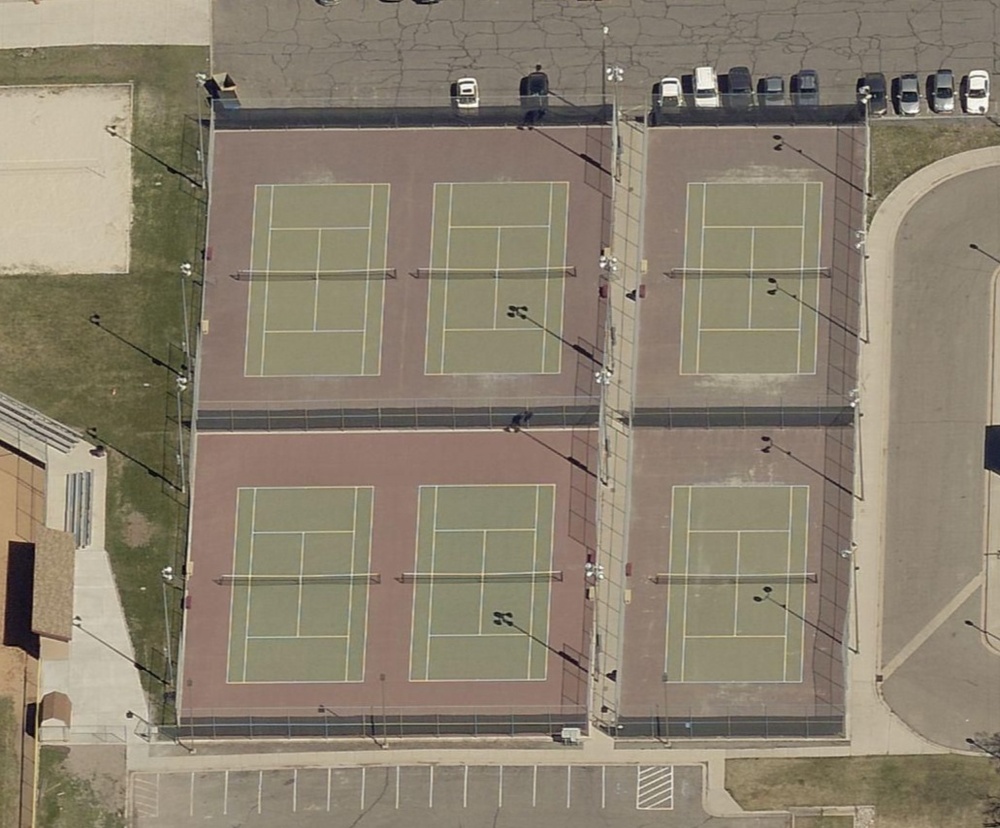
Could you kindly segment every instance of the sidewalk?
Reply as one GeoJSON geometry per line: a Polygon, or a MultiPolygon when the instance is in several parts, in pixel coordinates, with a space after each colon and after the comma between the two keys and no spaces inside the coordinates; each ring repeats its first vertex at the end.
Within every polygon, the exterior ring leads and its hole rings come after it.
{"type": "Polygon", "coordinates": [[[0,49],[82,45],[209,45],[211,38],[211,0],[36,0],[0,0],[0,49]]]}

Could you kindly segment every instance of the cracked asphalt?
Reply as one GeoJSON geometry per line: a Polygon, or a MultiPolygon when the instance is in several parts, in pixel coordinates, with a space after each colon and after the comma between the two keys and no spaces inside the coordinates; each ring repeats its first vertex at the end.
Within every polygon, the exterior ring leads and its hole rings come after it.
{"type": "Polygon", "coordinates": [[[603,90],[603,65],[617,64],[626,71],[620,91],[623,106],[645,106],[655,82],[664,75],[688,74],[695,65],[712,64],[722,73],[733,65],[749,65],[755,79],[768,73],[788,76],[804,67],[820,70],[824,103],[852,102],[856,78],[865,71],[929,73],[945,65],[961,76],[976,67],[996,73],[1000,0],[617,0],[444,0],[434,5],[378,0],[345,0],[325,8],[313,0],[274,0],[253,4],[240,0],[213,0],[214,70],[232,74],[246,106],[329,105],[393,106],[447,104],[449,83],[469,73],[479,79],[484,104],[516,104],[518,80],[540,63],[548,73],[554,93],[575,103],[599,103],[603,90]]]}

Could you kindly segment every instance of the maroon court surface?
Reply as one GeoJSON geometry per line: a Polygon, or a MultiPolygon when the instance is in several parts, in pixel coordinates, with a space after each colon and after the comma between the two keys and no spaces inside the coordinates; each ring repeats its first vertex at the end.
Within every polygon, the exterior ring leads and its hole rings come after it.
{"type": "Polygon", "coordinates": [[[602,308],[598,293],[598,259],[608,234],[610,186],[606,160],[610,132],[603,127],[571,127],[533,130],[506,128],[355,130],[221,131],[214,135],[208,260],[205,289],[205,331],[201,345],[199,406],[204,409],[287,407],[290,401],[302,407],[369,407],[418,400],[462,401],[466,404],[550,398],[566,402],[594,396],[594,361],[580,354],[599,347],[602,308]],[[255,184],[389,184],[387,263],[398,275],[385,284],[380,374],[361,377],[244,377],[244,362],[250,282],[231,279],[232,275],[250,268],[255,184]],[[424,376],[429,281],[410,275],[430,265],[435,184],[445,182],[569,182],[567,264],[576,268],[576,276],[566,279],[561,330],[549,334],[563,339],[561,373],[532,375],[481,374],[424,376]]]}
{"type": "Polygon", "coordinates": [[[317,715],[318,704],[337,715],[363,714],[384,691],[384,704],[394,714],[430,714],[468,709],[487,712],[580,710],[586,704],[589,631],[584,565],[593,542],[594,474],[586,468],[595,464],[593,432],[537,431],[530,433],[423,433],[201,434],[198,439],[194,505],[183,667],[182,717],[241,717],[264,712],[304,716],[317,715]],[[563,580],[552,583],[547,642],[553,650],[572,654],[578,665],[550,650],[544,681],[410,681],[409,665],[414,584],[399,582],[400,573],[414,571],[420,485],[548,484],[556,487],[552,567],[563,571],[563,580]],[[227,675],[231,586],[215,583],[219,574],[233,571],[237,492],[240,487],[321,487],[325,486],[369,486],[374,488],[370,571],[381,573],[381,582],[370,586],[363,681],[347,683],[228,683],[227,675]]]}
{"type": "MultiPolygon", "coordinates": [[[[852,576],[852,562],[839,553],[850,544],[852,504],[851,482],[852,432],[848,429],[714,429],[637,429],[635,441],[629,552],[632,598],[626,617],[622,716],[637,719],[662,717],[664,708],[670,717],[725,718],[729,716],[823,716],[844,703],[844,652],[852,643],[847,604],[852,576]],[[680,682],[666,674],[668,586],[653,582],[655,574],[683,569],[680,564],[671,565],[671,495],[674,486],[808,486],[809,495],[806,571],[816,573],[817,582],[806,585],[804,618],[789,615],[789,624],[802,624],[804,635],[802,681],[757,683],[730,681],[720,683],[680,682]],[[770,437],[774,447],[765,454],[763,436],[770,437]]],[[[749,611],[781,612],[774,604],[762,604],[749,611]]]]}
{"type": "Polygon", "coordinates": [[[657,128],[649,130],[643,250],[647,261],[646,294],[641,304],[636,405],[640,406],[769,405],[814,405],[845,397],[852,384],[859,335],[866,335],[858,318],[861,253],[855,232],[865,227],[862,215],[865,130],[860,126],[785,127],[765,126],[727,129],[657,128]],[[685,280],[667,275],[684,266],[688,184],[713,183],[787,183],[818,182],[822,183],[821,266],[829,270],[829,278],[820,279],[819,306],[803,305],[803,314],[816,314],[818,324],[817,363],[815,374],[682,374],[679,369],[685,280]]]}

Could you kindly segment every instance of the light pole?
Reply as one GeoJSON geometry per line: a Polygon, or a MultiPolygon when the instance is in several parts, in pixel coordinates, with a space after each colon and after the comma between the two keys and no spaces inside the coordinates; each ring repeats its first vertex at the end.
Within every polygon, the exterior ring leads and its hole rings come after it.
{"type": "Polygon", "coordinates": [[[380,673],[379,677],[381,694],[382,722],[382,736],[381,749],[388,749],[387,733],[386,691],[385,686],[386,677],[386,673],[380,673]]]}
{"type": "Polygon", "coordinates": [[[161,571],[161,586],[164,617],[165,633],[165,653],[167,669],[167,682],[170,687],[174,687],[174,675],[172,659],[172,634],[169,616],[169,611],[167,593],[167,588],[168,584],[172,584],[174,577],[172,566],[166,566],[161,571]]]}
{"type": "Polygon", "coordinates": [[[180,475],[180,489],[181,493],[186,493],[187,482],[186,475],[186,465],[185,450],[183,428],[183,411],[182,398],[183,392],[188,388],[188,381],[186,377],[178,376],[176,379],[176,401],[177,417],[178,447],[176,457],[180,475]]]}
{"type": "Polygon", "coordinates": [[[193,268],[192,263],[184,262],[179,266],[183,321],[184,340],[182,345],[185,363],[184,368],[185,375],[188,379],[192,379],[193,368],[191,346],[189,308],[187,289],[187,283],[192,278],[193,268]]]}
{"type": "Polygon", "coordinates": [[[621,179],[621,160],[622,152],[619,121],[618,85],[624,81],[624,69],[617,65],[605,66],[605,79],[613,84],[612,117],[612,145],[614,157],[614,180],[619,183],[621,179]]]}

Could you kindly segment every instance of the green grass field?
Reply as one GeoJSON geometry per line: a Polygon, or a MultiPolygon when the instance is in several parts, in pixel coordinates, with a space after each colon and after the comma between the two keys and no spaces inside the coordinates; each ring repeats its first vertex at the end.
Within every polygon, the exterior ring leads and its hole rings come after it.
{"type": "Polygon", "coordinates": [[[784,809],[794,807],[845,805],[875,805],[878,828],[982,828],[982,800],[988,795],[1000,795],[1000,778],[989,758],[935,755],[925,756],[729,760],[726,764],[726,787],[740,805],[748,810],[784,809]]]}
{"type": "Polygon", "coordinates": [[[1000,144],[1000,131],[994,123],[984,120],[973,123],[943,124],[928,122],[906,124],[874,123],[872,127],[872,184],[873,196],[869,203],[869,218],[889,193],[905,179],[920,169],[940,159],[966,151],[1000,144]]]}
{"type": "Polygon", "coordinates": [[[21,770],[18,754],[17,741],[20,737],[20,730],[14,708],[13,699],[6,697],[0,697],[0,828],[13,828],[18,824],[20,807],[19,791],[21,776],[21,770]]]}
{"type": "MultiPolygon", "coordinates": [[[[108,547],[138,659],[160,674],[164,671],[164,624],[159,571],[166,563],[177,565],[184,551],[187,514],[185,496],[171,486],[178,484],[175,382],[171,369],[154,363],[143,351],[175,369],[181,365],[183,332],[179,264],[194,261],[196,279],[204,237],[206,193],[166,166],[200,180],[197,72],[207,71],[208,49],[190,47],[126,47],[100,46],[0,51],[0,75],[8,85],[134,82],[133,142],[162,163],[141,152],[133,152],[134,183],[131,273],[111,276],[11,275],[0,278],[0,390],[76,428],[96,427],[101,441],[118,450],[110,452],[110,479],[108,495],[108,547]],[[123,343],[88,322],[91,313],[100,313],[103,325],[127,341],[123,343]]],[[[198,287],[194,286],[193,304],[199,307],[198,287]]]]}

